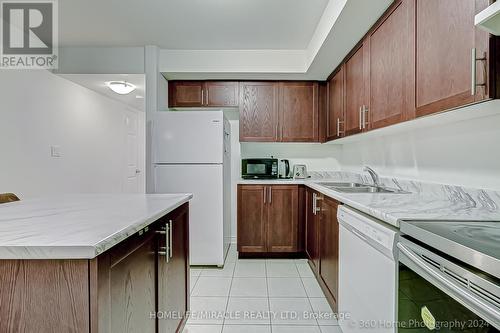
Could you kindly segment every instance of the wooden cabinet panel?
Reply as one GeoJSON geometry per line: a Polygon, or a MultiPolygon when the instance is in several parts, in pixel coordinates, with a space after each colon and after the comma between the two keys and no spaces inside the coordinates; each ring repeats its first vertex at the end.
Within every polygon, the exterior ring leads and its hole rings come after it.
{"type": "Polygon", "coordinates": [[[273,185],[268,187],[268,205],[267,242],[267,252],[296,252],[298,243],[298,186],[294,185],[273,185]]]}
{"type": "Polygon", "coordinates": [[[239,253],[294,253],[299,251],[300,247],[298,234],[299,228],[299,189],[298,185],[238,185],[238,210],[237,244],[239,253]]]}
{"type": "Polygon", "coordinates": [[[361,108],[367,105],[365,98],[365,82],[366,78],[365,59],[365,48],[362,44],[352,55],[345,64],[345,134],[349,135],[361,132],[361,108]]]}
{"type": "Polygon", "coordinates": [[[150,319],[150,315],[155,313],[156,307],[155,301],[156,293],[155,281],[156,275],[156,260],[155,256],[156,248],[154,233],[150,232],[134,242],[113,250],[108,257],[109,267],[105,261],[104,275],[107,277],[99,282],[106,285],[106,292],[103,296],[108,298],[107,306],[107,323],[99,327],[99,332],[122,332],[126,333],[141,332],[156,332],[156,321],[150,319]]]}
{"type": "Polygon", "coordinates": [[[203,106],[204,102],[204,81],[170,81],[169,84],[169,107],[199,107],[203,106]]]}
{"type": "Polygon", "coordinates": [[[240,141],[252,141],[273,142],[278,140],[278,85],[274,82],[240,82],[240,141]]]}
{"type": "MultiPolygon", "coordinates": [[[[167,263],[166,256],[158,256],[158,309],[159,313],[171,314],[170,319],[166,316],[159,318],[158,322],[159,332],[179,332],[189,305],[189,261],[188,257],[189,247],[188,239],[189,235],[188,229],[189,225],[188,217],[189,211],[187,206],[183,206],[167,217],[164,221],[163,226],[169,223],[172,230],[172,240],[170,244],[172,247],[172,254],[167,263]]],[[[158,234],[157,241],[159,252],[166,246],[166,237],[158,234]]]]}
{"type": "Polygon", "coordinates": [[[369,57],[370,61],[369,85],[370,101],[369,99],[368,118],[369,128],[374,129],[397,123],[414,117],[414,63],[415,59],[414,48],[414,0],[403,0],[394,6],[389,12],[385,14],[383,19],[369,35],[369,57]]]}
{"type": "MultiPolygon", "coordinates": [[[[322,220],[320,224],[320,276],[326,286],[330,292],[336,304],[338,299],[338,271],[339,249],[339,227],[337,217],[338,202],[328,197],[324,197],[321,204],[322,220]]],[[[337,311],[335,307],[333,311],[337,311]]]]}
{"type": "Polygon", "coordinates": [[[265,193],[266,187],[262,185],[238,185],[238,206],[237,213],[238,217],[237,226],[237,246],[239,252],[266,252],[267,215],[268,213],[265,203],[265,193]]]}
{"type": "Polygon", "coordinates": [[[328,109],[326,123],[326,140],[329,141],[339,138],[345,126],[344,105],[344,66],[341,66],[340,68],[328,82],[328,109]]]}
{"type": "Polygon", "coordinates": [[[319,230],[318,228],[319,220],[313,210],[315,197],[312,195],[316,193],[309,188],[306,188],[306,197],[305,210],[306,226],[305,249],[308,257],[317,270],[319,269],[319,230]]]}
{"type": "Polygon", "coordinates": [[[42,333],[63,332],[71,332],[76,333],[89,332],[89,292],[88,279],[89,273],[87,260],[0,260],[0,332],[38,332],[42,333]]]}
{"type": "MultiPolygon", "coordinates": [[[[473,102],[476,98],[471,93],[471,49],[475,47],[475,29],[474,25],[475,7],[475,0],[417,0],[416,5],[416,107],[418,116],[429,114],[473,102]]],[[[478,90],[485,89],[479,87],[478,90]]]]}
{"type": "Polygon", "coordinates": [[[207,81],[205,85],[206,96],[205,97],[205,105],[213,107],[234,107],[238,106],[239,93],[239,86],[238,82],[220,81],[207,81]]]}
{"type": "Polygon", "coordinates": [[[279,139],[283,142],[311,142],[318,141],[318,83],[316,82],[283,82],[279,83],[279,114],[280,132],[279,139]]]}

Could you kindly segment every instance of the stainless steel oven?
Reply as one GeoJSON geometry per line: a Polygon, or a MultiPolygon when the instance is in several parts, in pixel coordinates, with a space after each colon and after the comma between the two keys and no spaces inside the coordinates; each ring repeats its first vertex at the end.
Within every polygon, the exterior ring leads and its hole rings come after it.
{"type": "Polygon", "coordinates": [[[442,332],[499,333],[500,326],[500,224],[496,222],[413,221],[401,223],[402,235],[398,243],[399,253],[398,296],[398,332],[442,332]]]}
{"type": "Polygon", "coordinates": [[[247,179],[271,179],[278,178],[278,160],[273,158],[255,158],[251,159],[242,159],[242,178],[247,179]]]}

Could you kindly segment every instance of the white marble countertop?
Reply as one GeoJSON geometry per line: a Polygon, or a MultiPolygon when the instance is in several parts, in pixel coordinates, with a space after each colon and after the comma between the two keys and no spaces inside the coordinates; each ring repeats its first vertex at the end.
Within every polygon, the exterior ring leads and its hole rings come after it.
{"type": "Polygon", "coordinates": [[[81,194],[77,195],[56,196],[38,199],[30,199],[0,205],[0,259],[92,259],[190,200],[193,196],[189,194],[81,194]]]}
{"type": "Polygon", "coordinates": [[[398,188],[410,192],[409,194],[379,193],[344,193],[333,190],[319,184],[328,181],[347,181],[369,183],[369,180],[358,174],[338,172],[331,172],[324,174],[320,180],[317,176],[307,180],[240,180],[239,184],[303,184],[346,205],[379,219],[398,228],[402,220],[430,220],[483,221],[500,221],[500,192],[477,189],[469,189],[458,186],[422,183],[414,181],[386,178],[381,178],[383,185],[392,188],[398,188]]]}

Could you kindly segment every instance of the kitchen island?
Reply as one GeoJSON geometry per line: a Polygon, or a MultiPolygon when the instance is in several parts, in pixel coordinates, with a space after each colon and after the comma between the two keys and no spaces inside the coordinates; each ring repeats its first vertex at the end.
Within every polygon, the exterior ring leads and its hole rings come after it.
{"type": "Polygon", "coordinates": [[[189,272],[188,247],[189,194],[146,195],[142,194],[98,194],[59,196],[17,202],[0,205],[0,319],[0,332],[175,332],[182,329],[188,308],[189,272]]]}

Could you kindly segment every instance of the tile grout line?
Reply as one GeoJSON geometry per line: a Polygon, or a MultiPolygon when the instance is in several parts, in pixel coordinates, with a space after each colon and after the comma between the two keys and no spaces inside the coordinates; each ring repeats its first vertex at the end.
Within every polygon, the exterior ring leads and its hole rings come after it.
{"type": "Polygon", "coordinates": [[[268,278],[268,274],[267,265],[268,263],[266,259],[265,264],[265,275],[266,283],[267,297],[268,309],[269,319],[269,323],[270,333],[272,333],[272,324],[271,315],[270,298],[269,289],[268,278]]]}
{"type": "MultiPolygon", "coordinates": [[[[224,315],[222,324],[221,333],[224,331],[224,327],[226,322],[226,317],[228,313],[228,307],[231,293],[234,277],[234,275],[236,267],[237,262],[235,262],[231,276],[231,281],[226,302],[226,306],[224,311],[224,315]]],[[[231,247],[228,249],[231,250],[231,247]]]]}
{"type": "MultiPolygon", "coordinates": [[[[315,311],[310,300],[310,298],[305,287],[305,285],[303,281],[302,277],[300,277],[301,285],[302,283],[305,292],[307,296],[307,299],[313,314],[314,314],[314,310],[315,311]]],[[[315,320],[317,324],[318,329],[321,333],[321,328],[317,319],[315,317],[315,320]]],[[[295,264],[297,270],[298,270],[296,261],[295,264]]],[[[300,276],[300,273],[299,274],[300,276]]]]}

